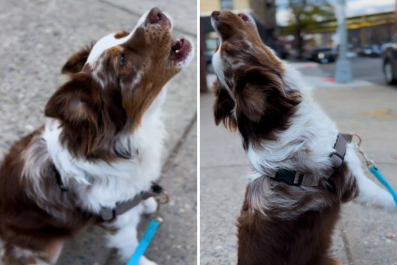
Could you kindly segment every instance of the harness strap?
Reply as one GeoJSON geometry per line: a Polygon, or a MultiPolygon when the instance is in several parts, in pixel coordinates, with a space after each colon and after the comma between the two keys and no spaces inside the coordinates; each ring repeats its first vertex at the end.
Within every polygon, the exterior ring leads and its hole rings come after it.
{"type": "MultiPolygon", "coordinates": [[[[291,170],[284,169],[279,169],[273,176],[265,175],[275,180],[283,182],[289,185],[300,186],[308,186],[315,187],[319,185],[319,179],[314,178],[309,175],[304,175],[299,172],[291,170]]],[[[347,147],[347,143],[349,143],[352,141],[353,135],[349,134],[338,134],[337,139],[334,145],[335,152],[331,153],[330,157],[332,165],[334,171],[328,176],[326,177],[327,181],[331,175],[341,166],[344,160],[344,155],[345,157],[347,147]]]]}
{"type": "MultiPolygon", "coordinates": [[[[108,221],[113,219],[118,216],[123,214],[136,206],[143,201],[151,197],[160,196],[163,192],[163,188],[156,183],[152,182],[150,191],[143,191],[139,194],[138,194],[132,199],[127,201],[121,202],[117,202],[114,208],[107,208],[103,207],[99,214],[103,221],[108,221]]],[[[60,174],[55,165],[52,162],[52,168],[55,174],[55,178],[58,185],[63,192],[67,192],[69,190],[65,186],[63,182],[60,174]]],[[[85,213],[91,215],[93,214],[87,213],[85,213]]]]}
{"type": "Polygon", "coordinates": [[[162,187],[155,183],[152,183],[152,186],[150,191],[144,191],[137,195],[132,199],[124,202],[117,202],[115,208],[102,208],[100,214],[102,220],[107,221],[111,220],[118,216],[123,214],[136,206],[143,201],[151,197],[160,196],[163,191],[162,187]]]}

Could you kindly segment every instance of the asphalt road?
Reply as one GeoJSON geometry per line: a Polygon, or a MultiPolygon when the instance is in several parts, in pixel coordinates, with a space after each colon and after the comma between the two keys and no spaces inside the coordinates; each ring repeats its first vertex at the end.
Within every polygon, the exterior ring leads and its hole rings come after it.
{"type": "MultiPolygon", "coordinates": [[[[362,80],[370,82],[377,84],[384,85],[386,84],[384,79],[382,67],[382,58],[373,58],[357,57],[351,59],[352,70],[353,74],[353,78],[356,80],[362,80]]],[[[309,69],[301,70],[304,74],[311,75],[321,76],[326,77],[334,77],[336,63],[330,63],[328,64],[320,64],[317,71],[313,71],[313,69],[309,69]]]]}

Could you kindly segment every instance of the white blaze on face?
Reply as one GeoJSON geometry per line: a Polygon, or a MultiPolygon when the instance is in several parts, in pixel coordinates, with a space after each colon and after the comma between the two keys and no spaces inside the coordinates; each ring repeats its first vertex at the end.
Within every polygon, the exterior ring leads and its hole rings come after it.
{"type": "Polygon", "coordinates": [[[223,62],[222,63],[221,53],[222,41],[221,36],[218,31],[213,18],[211,18],[211,23],[213,27],[217,33],[219,38],[219,47],[217,51],[213,56],[212,59],[212,63],[214,70],[214,71],[222,85],[224,86],[233,100],[234,100],[234,97],[231,90],[227,84],[225,80],[223,62]]]}
{"type": "Polygon", "coordinates": [[[132,35],[132,33],[131,33],[127,36],[123,38],[116,39],[115,37],[115,33],[111,33],[101,39],[96,43],[91,51],[86,63],[86,64],[90,64],[91,66],[95,64],[103,53],[105,51],[115,46],[125,43],[132,35]]]}
{"type": "Polygon", "coordinates": [[[131,32],[129,35],[123,38],[118,38],[120,39],[115,38],[115,33],[112,33],[104,37],[97,42],[96,43],[91,51],[86,63],[86,64],[90,64],[92,66],[96,63],[102,54],[107,50],[115,46],[120,45],[128,41],[133,35],[137,28],[145,26],[144,25],[144,23],[149,12],[148,10],[141,18],[140,18],[136,26],[131,32]]]}

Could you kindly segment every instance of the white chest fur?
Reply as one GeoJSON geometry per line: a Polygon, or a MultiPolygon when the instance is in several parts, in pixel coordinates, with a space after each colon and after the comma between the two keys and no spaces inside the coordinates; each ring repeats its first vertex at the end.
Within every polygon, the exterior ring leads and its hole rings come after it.
{"type": "Polygon", "coordinates": [[[103,161],[93,163],[81,158],[75,158],[60,144],[59,139],[61,131],[58,125],[58,121],[51,119],[47,121],[42,137],[46,140],[47,148],[51,158],[61,175],[62,179],[66,186],[71,186],[76,190],[80,197],[81,201],[87,209],[93,212],[99,212],[102,207],[113,207],[118,202],[132,199],[135,195],[143,190],[149,189],[152,181],[155,181],[159,177],[161,169],[161,156],[165,132],[160,116],[160,110],[151,110],[150,117],[145,117],[140,128],[132,135],[121,140],[121,144],[128,144],[133,154],[130,159],[122,160],[110,164],[103,161]]]}

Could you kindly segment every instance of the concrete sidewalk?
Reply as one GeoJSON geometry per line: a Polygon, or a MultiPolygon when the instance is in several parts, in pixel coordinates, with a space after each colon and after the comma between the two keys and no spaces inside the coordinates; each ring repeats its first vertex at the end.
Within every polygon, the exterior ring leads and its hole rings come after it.
{"type": "MultiPolygon", "coordinates": [[[[201,162],[200,178],[201,192],[201,215],[200,219],[201,233],[201,264],[236,264],[236,230],[235,223],[241,207],[247,181],[245,177],[250,167],[242,148],[240,136],[236,133],[231,133],[221,126],[215,127],[212,110],[213,106],[213,97],[211,93],[201,94],[201,118],[200,122],[201,162]]],[[[317,88],[314,92],[316,98],[333,120],[337,122],[339,129],[343,132],[354,132],[362,136],[363,140],[362,146],[370,157],[374,159],[393,187],[397,190],[397,88],[376,85],[355,87],[331,87],[317,88]]],[[[387,237],[388,234],[397,235],[397,213],[387,213],[377,209],[367,208],[357,204],[351,203],[344,206],[341,220],[335,233],[334,240],[333,253],[343,265],[376,265],[397,264],[397,240],[387,237]]],[[[375,179],[369,174],[370,179],[375,179]]]]}
{"type": "MultiPolygon", "coordinates": [[[[61,68],[71,54],[92,41],[119,30],[132,31],[141,15],[156,5],[161,8],[173,17],[175,22],[174,33],[175,37],[188,37],[197,48],[196,39],[197,4],[196,0],[178,1],[155,0],[157,1],[87,0],[83,1],[75,0],[60,1],[56,0],[0,0],[0,58],[0,124],[0,161],[12,143],[42,124],[44,120],[43,111],[46,102],[51,95],[62,83],[65,78],[60,73],[61,68]]],[[[165,122],[168,135],[164,155],[164,165],[162,186],[171,193],[171,203],[162,209],[165,221],[148,250],[147,256],[159,264],[196,264],[196,233],[197,199],[196,186],[197,150],[196,118],[197,110],[197,62],[196,57],[189,67],[171,81],[168,87],[167,101],[164,106],[165,122]]],[[[86,231],[66,245],[58,264],[63,265],[120,265],[114,257],[114,252],[105,248],[102,231],[97,228],[86,231]]],[[[142,223],[141,232],[146,228],[147,220],[142,223]]]]}

